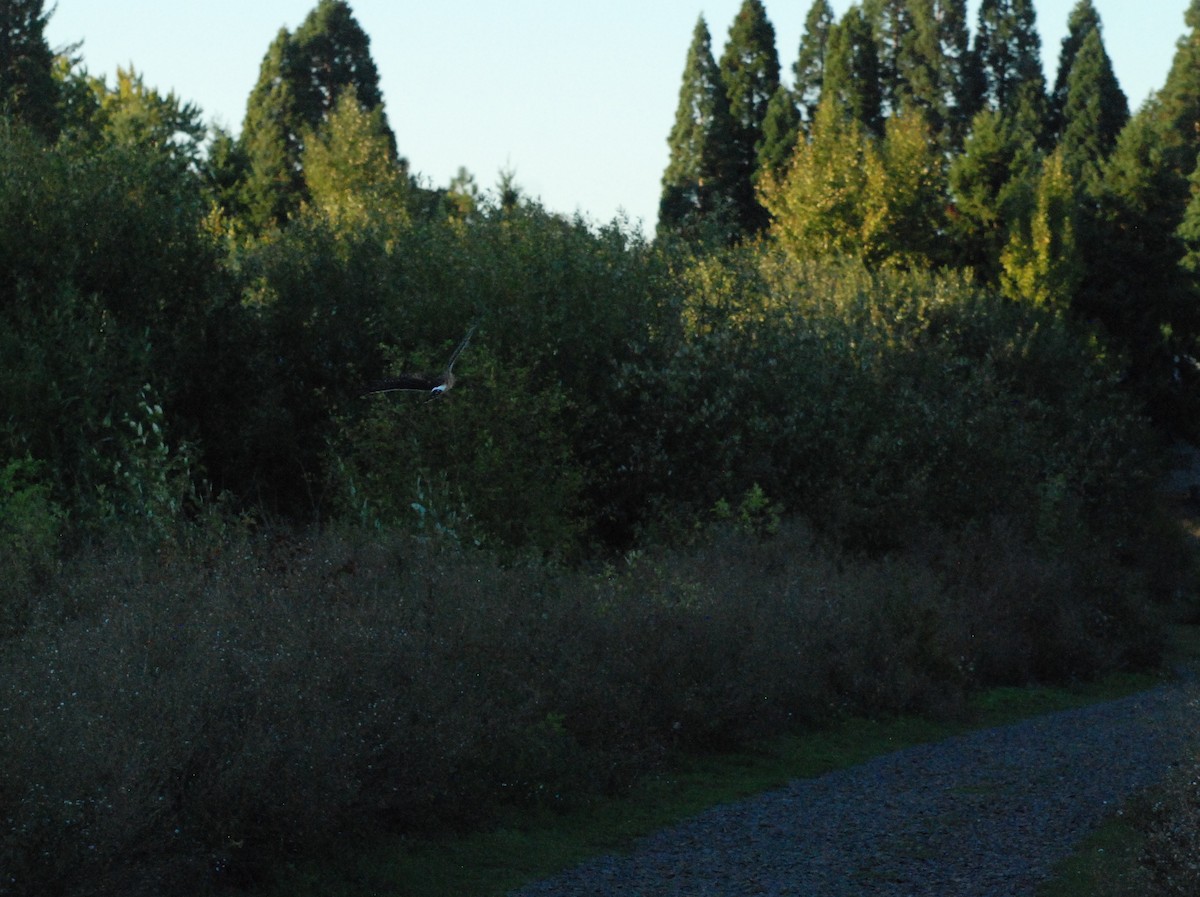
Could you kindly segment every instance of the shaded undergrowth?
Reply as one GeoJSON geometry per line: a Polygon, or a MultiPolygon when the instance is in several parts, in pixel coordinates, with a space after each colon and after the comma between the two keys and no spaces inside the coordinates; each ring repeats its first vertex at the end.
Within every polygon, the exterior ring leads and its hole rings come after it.
{"type": "Polygon", "coordinates": [[[717,752],[850,716],[919,712],[950,719],[963,715],[968,695],[987,685],[1079,680],[1110,670],[1154,664],[1161,642],[1151,606],[1118,567],[1039,557],[1003,520],[950,536],[932,534],[905,552],[869,558],[823,543],[798,520],[783,520],[771,537],[728,528],[685,548],[642,553],[587,571],[508,561],[410,536],[353,530],[309,535],[192,532],[151,551],[110,544],[82,550],[45,578],[43,591],[23,609],[22,625],[0,644],[0,701],[7,723],[0,734],[1,894],[143,894],[266,885],[289,858],[335,852],[350,839],[487,829],[510,813],[562,813],[628,790],[680,754],[717,752]]]}

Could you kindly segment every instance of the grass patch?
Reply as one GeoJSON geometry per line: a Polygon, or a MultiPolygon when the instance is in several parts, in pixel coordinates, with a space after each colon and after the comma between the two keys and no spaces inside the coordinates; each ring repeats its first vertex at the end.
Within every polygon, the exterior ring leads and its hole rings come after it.
{"type": "MultiPolygon", "coordinates": [[[[1162,677],[1141,673],[1120,673],[1077,687],[994,688],[972,696],[961,719],[946,721],[912,715],[880,720],[848,718],[819,731],[785,736],[757,743],[753,749],[716,756],[690,755],[677,758],[666,773],[645,779],[627,796],[591,802],[567,812],[513,813],[488,832],[432,839],[383,839],[371,845],[348,846],[344,859],[331,862],[327,859],[286,870],[268,894],[337,897],[376,893],[426,897],[454,894],[463,897],[496,897],[601,853],[626,851],[639,838],[711,807],[777,788],[796,778],[812,777],[855,765],[885,753],[979,729],[1122,697],[1160,684],[1162,677]]],[[[1047,892],[1052,897],[1092,891],[1047,892]]]]}
{"type": "Polygon", "coordinates": [[[1146,838],[1123,813],[1111,817],[1082,843],[1074,854],[1059,864],[1054,878],[1046,882],[1037,889],[1037,897],[1143,897],[1152,892],[1148,874],[1137,861],[1146,838]]]}

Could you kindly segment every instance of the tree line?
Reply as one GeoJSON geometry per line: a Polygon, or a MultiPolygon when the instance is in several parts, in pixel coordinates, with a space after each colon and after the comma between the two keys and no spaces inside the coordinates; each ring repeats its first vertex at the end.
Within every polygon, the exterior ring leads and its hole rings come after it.
{"type": "MultiPolygon", "coordinates": [[[[122,68],[113,84],[89,74],[76,48],[54,54],[43,37],[48,14],[38,0],[3,0],[0,152],[1,451],[8,499],[45,495],[50,522],[168,521],[218,505],[303,521],[349,519],[555,553],[680,535],[745,501],[801,512],[821,506],[826,529],[861,545],[894,545],[905,512],[936,527],[1020,504],[1037,509],[1066,477],[1083,503],[1106,501],[1076,459],[1028,456],[1067,423],[1128,434],[1129,408],[1148,409],[1166,431],[1188,433],[1195,427],[1195,264],[1200,202],[1192,202],[1200,92],[1196,1],[1166,87],[1131,118],[1104,51],[1099,18],[1086,0],[1074,10],[1055,87],[1042,83],[1031,4],[985,1],[972,39],[961,2],[873,0],[836,19],[822,0],[813,4],[790,87],[781,86],[772,28],[758,0],[744,2],[718,64],[702,20],[689,49],[656,237],[547,213],[507,175],[489,192],[464,171],[445,187],[422,185],[398,150],[366,36],[345,0],[320,0],[296,30],[282,28],[267,48],[237,137],[207,125],[198,107],[122,68]],[[471,386],[431,405],[357,398],[367,380],[441,363],[471,323],[480,328],[457,370],[471,386]],[[947,396],[938,371],[970,369],[962,397],[947,396]],[[992,408],[990,455],[971,434],[992,408]],[[1034,384],[1033,374],[1079,382],[1034,384]]],[[[1116,454],[1134,449],[1110,433],[1116,454]]]]}
{"type": "Polygon", "coordinates": [[[1079,0],[1070,13],[1053,84],[1045,80],[1033,0],[983,0],[972,33],[965,0],[865,0],[836,19],[826,0],[811,4],[789,85],[783,83],[773,28],[760,0],[745,0],[718,61],[704,17],[697,22],[686,60],[660,202],[658,233],[720,243],[768,236],[792,254],[812,257],[859,256],[876,265],[969,269],[1014,300],[1054,306],[1090,326],[1131,362],[1130,375],[1160,422],[1178,431],[1194,430],[1200,312],[1195,277],[1200,221],[1197,166],[1200,75],[1196,59],[1200,4],[1192,2],[1167,83],[1132,116],[1105,47],[1101,19],[1090,0],[1079,0]]]}

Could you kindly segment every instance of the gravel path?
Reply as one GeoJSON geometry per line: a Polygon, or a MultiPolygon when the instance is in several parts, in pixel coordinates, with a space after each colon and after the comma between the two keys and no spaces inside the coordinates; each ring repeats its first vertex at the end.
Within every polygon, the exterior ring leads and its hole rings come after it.
{"type": "Polygon", "coordinates": [[[557,877],[514,891],[514,897],[706,895],[796,895],[800,897],[918,897],[1012,897],[1032,895],[1036,885],[1119,802],[1155,782],[1183,754],[1198,731],[1195,691],[1174,684],[1125,698],[902,750],[859,765],[708,811],[681,824],[641,840],[630,855],[599,857],[557,877]]]}

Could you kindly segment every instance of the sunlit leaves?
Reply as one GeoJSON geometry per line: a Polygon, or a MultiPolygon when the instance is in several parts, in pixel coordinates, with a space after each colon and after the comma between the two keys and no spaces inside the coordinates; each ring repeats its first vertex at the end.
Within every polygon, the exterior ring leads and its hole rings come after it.
{"type": "Polygon", "coordinates": [[[338,230],[353,230],[374,223],[400,225],[407,220],[408,179],[403,167],[395,157],[389,132],[380,109],[367,109],[360,105],[353,89],[342,92],[328,120],[316,134],[306,142],[303,164],[312,205],[329,219],[338,230]]]}

